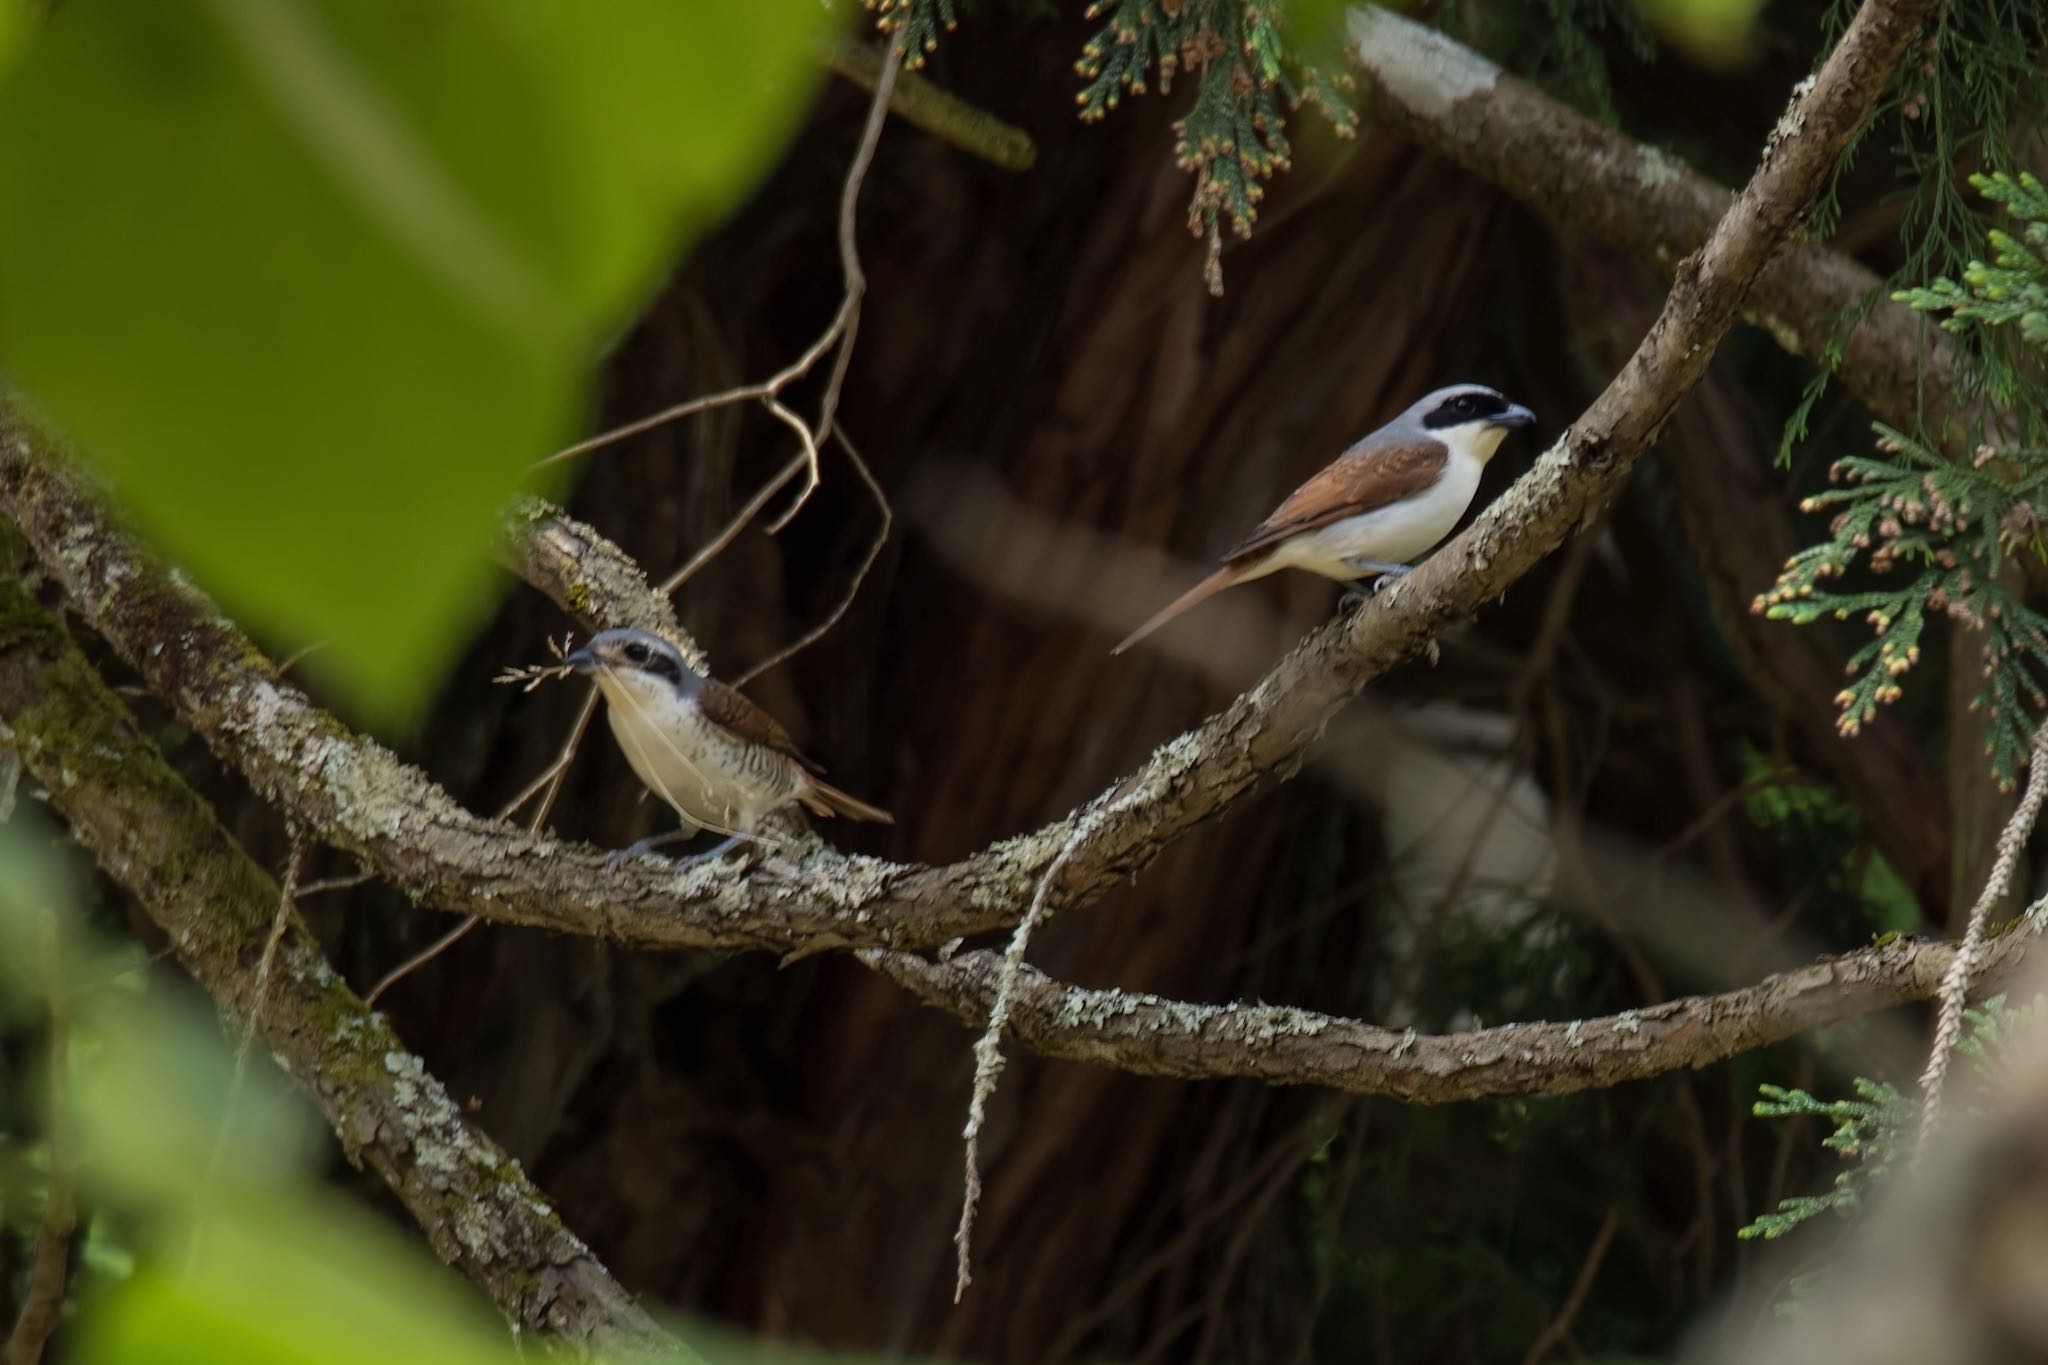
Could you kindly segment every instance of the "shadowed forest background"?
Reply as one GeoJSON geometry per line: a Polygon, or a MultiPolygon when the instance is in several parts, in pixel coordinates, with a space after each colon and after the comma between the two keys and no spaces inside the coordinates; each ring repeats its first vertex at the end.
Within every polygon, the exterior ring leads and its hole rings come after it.
{"type": "MultiPolygon", "coordinates": [[[[1822,1061],[1795,1047],[1596,1096],[1422,1109],[1237,1083],[1156,1082],[1020,1055],[997,1096],[977,1281],[958,1310],[949,1303],[958,1133],[971,1064],[964,1030],[849,961],[662,959],[487,928],[396,988],[393,1018],[632,1285],[797,1340],[1000,1359],[1499,1359],[1541,1331],[1611,1218],[1611,1245],[1573,1335],[1591,1349],[1654,1349],[1753,1259],[1733,1229],[1826,1176],[1814,1134],[1750,1119],[1757,1081],[1810,1079],[1822,1061]]],[[[1051,927],[1033,958],[1055,977],[1197,1000],[1258,999],[1443,1029],[1464,1021],[1595,1015],[1723,985],[1947,911],[1949,848],[1938,753],[1906,750],[1870,805],[1899,812],[1897,841],[1878,845],[1832,791],[1857,774],[1823,695],[1772,698],[1821,645],[1746,612],[1801,535],[1775,446],[1808,373],[1745,329],[1612,515],[1445,645],[1439,666],[1404,670],[1368,700],[1410,727],[1457,778],[1515,771],[1535,790],[1496,819],[1524,838],[1531,800],[1717,881],[1773,923],[1727,925],[1723,962],[1673,962],[1620,907],[1612,924],[1548,904],[1536,877],[1466,896],[1492,911],[1401,903],[1387,812],[1307,766],[1300,778],[1185,843],[1101,913],[1051,927]],[[1920,895],[1880,923],[1852,873],[1877,856],[1920,895]],[[1743,787],[1779,768],[1812,785],[1763,821],[1743,787]]],[[[1347,146],[1304,113],[1298,167],[1278,179],[1254,239],[1225,253],[1226,297],[1208,297],[1171,148],[1172,99],[1136,99],[1101,126],[1073,119],[1071,63],[1090,26],[985,8],[933,57],[934,80],[1032,134],[1038,165],[1013,175],[892,123],[865,188],[866,311],[842,419],[899,507],[921,477],[984,472],[1029,510],[1201,558],[1216,552],[1342,447],[1432,386],[1470,378],[1533,405],[1543,440],[1584,405],[1656,307],[1662,284],[1597,243],[1563,236],[1483,183],[1368,126],[1347,146]]],[[[832,829],[840,846],[939,863],[1045,822],[1226,700],[1262,660],[1219,682],[1154,656],[1110,659],[1115,634],[1015,600],[1064,567],[1006,550],[1000,523],[958,563],[910,513],[835,631],[750,688],[844,784],[892,808],[896,830],[832,829]]],[[[837,83],[743,212],[694,252],[608,364],[601,427],[772,370],[811,341],[838,302],[832,213],[866,100],[837,83]]],[[[658,573],[687,559],[790,453],[786,431],[740,408],[681,423],[590,457],[568,505],[658,573]]],[[[842,464],[783,536],[745,535],[679,595],[680,617],[730,678],[832,610],[875,528],[875,511],[842,464]]],[[[479,809],[496,808],[547,763],[574,716],[575,690],[489,687],[499,662],[540,658],[561,614],[526,592],[513,595],[438,704],[417,757],[479,809]]],[[[1819,36],[1817,8],[1773,6],[1757,63],[1738,78],[1603,52],[1626,128],[1738,182],[1819,36]]],[[[615,844],[667,823],[602,741],[580,758],[558,807],[562,833],[615,844]]],[[[369,980],[444,929],[390,905],[334,911],[342,970],[369,980]]],[[[1249,589],[1300,629],[1332,610],[1330,585],[1291,574],[1249,589]]],[[[1490,500],[1537,452],[1517,439],[1494,462],[1478,501],[1490,500]]],[[[1883,210],[1845,227],[1887,268],[1883,210]]],[[[1817,428],[1861,432],[1858,414],[1830,402],[1817,428]]],[[[1370,773],[1385,751],[1337,756],[1370,773]]],[[[1913,699],[1938,728],[1939,696],[1913,699]]]]}
{"type": "MultiPolygon", "coordinates": [[[[1912,1078],[1929,1017],[1912,1005],[1704,1067],[1582,1094],[1423,1106],[1243,1080],[1154,1080],[1011,1048],[985,1131],[973,1286],[952,1303],[960,1150],[975,1034],[845,954],[666,953],[486,922],[377,1000],[398,1033],[632,1293],[750,1335],[843,1351],[1013,1362],[1483,1361],[1664,1358],[1716,1303],[1756,1325],[1837,1239],[1832,1222],[1772,1244],[1736,1235],[1787,1197],[1824,1190],[1840,1165],[1815,1117],[1766,1124],[1752,1113],[1764,1083],[1842,1095],[1857,1074],[1912,1078]]],[[[1036,164],[1011,172],[892,118],[862,187],[857,227],[867,292],[837,419],[888,495],[894,524],[842,619],[746,688],[843,787],[894,812],[895,827],[821,826],[838,849],[938,865],[1059,818],[1235,696],[1337,604],[1327,581],[1283,574],[1217,599],[1127,658],[1108,647],[1163,599],[1155,577],[1098,573],[1073,536],[1202,565],[1359,436],[1439,384],[1488,383],[1540,414],[1493,459],[1474,510],[1503,491],[1601,391],[1658,312],[1667,280],[1366,118],[1350,139],[1304,109],[1249,241],[1224,233],[1222,296],[1212,296],[1172,147],[1184,89],[1128,98],[1102,122],[1075,119],[1075,57],[1101,25],[1069,7],[982,4],[965,13],[920,74],[1031,137],[1036,164]]],[[[1781,464],[1779,442],[1815,370],[1740,326],[1610,509],[1420,661],[1370,685],[1289,780],[1196,830],[1095,911],[1053,920],[1029,960],[1057,980],[1199,1002],[1267,1001],[1428,1032],[1607,1015],[1735,986],[1887,934],[1960,934],[2014,800],[1991,775],[1969,666],[1951,671],[1941,626],[1902,699],[1845,738],[1834,699],[1857,635],[1769,620],[1750,607],[1824,523],[1798,509],[1840,454],[1868,449],[1870,414],[1831,386],[1781,464]]],[[[835,217],[870,95],[835,77],[736,212],[696,243],[605,356],[592,432],[773,372],[817,338],[842,297],[835,217]]],[[[1821,60],[1827,4],[1766,4],[1738,61],[1714,65],[1562,0],[1546,6],[1442,6],[1434,20],[1556,96],[1732,187],[1746,181],[1792,87],[1821,60]]],[[[788,430],[750,403],[686,418],[580,458],[561,501],[659,578],[692,558],[795,450],[788,430]]],[[[509,579],[502,599],[396,748],[478,813],[500,809],[552,761],[582,706],[582,685],[496,686],[503,667],[540,662],[573,621],[509,579]]],[[[829,615],[861,571],[881,514],[840,450],[824,450],[821,487],[780,535],[748,528],[676,595],[679,619],[731,681],[829,615]]],[[[363,991],[451,927],[376,881],[308,897],[300,907],[340,975],[363,991]]],[[[671,825],[600,726],[583,743],[548,824],[607,849],[671,825]]],[[[137,712],[259,865],[280,868],[293,848],[281,816],[145,694],[137,712]]],[[[1903,264],[1896,165],[1873,144],[1844,173],[1830,242],[1888,278],[1903,264]]],[[[161,951],[164,936],[102,881],[95,918],[161,951]]],[[[394,1213],[379,1179],[330,1156],[331,1180],[394,1213]]],[[[303,882],[352,874],[357,861],[324,846],[305,857],[303,882]]],[[[0,1289],[22,1282],[30,1239],[0,1240],[0,1289]]],[[[814,406],[823,370],[790,392],[814,406]]]]}

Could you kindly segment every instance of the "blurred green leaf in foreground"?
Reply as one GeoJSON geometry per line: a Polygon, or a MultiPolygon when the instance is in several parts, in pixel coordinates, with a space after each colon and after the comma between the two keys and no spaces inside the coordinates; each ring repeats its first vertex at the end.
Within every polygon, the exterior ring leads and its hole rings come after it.
{"type": "Polygon", "coordinates": [[[812,0],[149,0],[69,0],[21,46],[0,96],[0,360],[8,379],[75,439],[142,527],[232,610],[295,644],[329,640],[322,654],[357,701],[390,718],[421,700],[489,600],[488,555],[494,513],[531,463],[570,435],[591,363],[673,258],[765,171],[810,89],[823,6],[812,0]]]}
{"type": "Polygon", "coordinates": [[[378,1361],[432,1361],[447,1365],[504,1365],[516,1358],[513,1342],[480,1299],[418,1244],[315,1179],[315,1158],[326,1145],[325,1133],[258,1050],[240,1070],[218,1024],[153,972],[142,953],[99,943],[70,912],[68,890],[47,857],[50,846],[16,821],[0,826],[0,1011],[31,1018],[61,991],[69,1021],[64,1055],[72,1133],[87,1208],[116,1210],[142,1234],[133,1274],[71,1288],[81,1311],[62,1358],[88,1365],[148,1365],[152,1362],[305,1362],[309,1365],[362,1365],[378,1361]]]}
{"type": "Polygon", "coordinates": [[[1754,29],[1765,0],[1636,0],[1637,7],[1662,39],[1682,49],[1689,57],[1708,67],[1730,68],[1746,64],[1754,54],[1754,29]]]}

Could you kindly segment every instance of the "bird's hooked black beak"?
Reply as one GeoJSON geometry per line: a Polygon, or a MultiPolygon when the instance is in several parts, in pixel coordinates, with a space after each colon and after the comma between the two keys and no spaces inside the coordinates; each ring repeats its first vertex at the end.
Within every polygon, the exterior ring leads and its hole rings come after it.
{"type": "Polygon", "coordinates": [[[1511,403],[1505,410],[1491,419],[1493,425],[1510,429],[1531,426],[1537,421],[1537,416],[1532,410],[1519,404],[1511,403]]]}
{"type": "Polygon", "coordinates": [[[565,659],[565,664],[579,674],[588,675],[598,670],[602,665],[601,661],[591,652],[587,645],[573,651],[565,659]]]}

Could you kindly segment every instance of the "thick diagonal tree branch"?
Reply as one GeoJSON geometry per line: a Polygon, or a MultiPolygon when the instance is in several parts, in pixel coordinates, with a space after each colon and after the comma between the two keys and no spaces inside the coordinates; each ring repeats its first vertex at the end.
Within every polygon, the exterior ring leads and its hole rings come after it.
{"type": "MultiPolygon", "coordinates": [[[[206,598],[115,524],[86,482],[15,407],[0,407],[0,510],[20,527],[75,609],[127,659],[205,741],[261,794],[320,838],[358,856],[393,884],[426,904],[495,921],[611,938],[645,947],[785,949],[879,942],[922,947],[1000,921],[1000,907],[1030,893],[1028,874],[1003,871],[1003,860],[936,873],[870,859],[842,858],[817,845],[793,858],[777,856],[737,882],[706,865],[679,875],[642,862],[610,871],[601,852],[477,817],[382,745],[352,732],[283,679],[253,643],[206,598]],[[1017,876],[1017,890],[997,879],[1017,876]]],[[[573,600],[600,584],[629,596],[613,547],[575,556],[587,528],[545,517],[528,525],[548,542],[518,552],[573,600]]],[[[623,620],[648,608],[607,605],[594,609],[600,619],[623,620]]]]}
{"type": "Polygon", "coordinates": [[[556,602],[566,612],[593,631],[617,628],[641,628],[675,642],[697,670],[709,670],[704,650],[681,628],[669,596],[655,589],[638,563],[590,526],[567,515],[552,504],[536,497],[517,498],[505,516],[502,557],[512,571],[556,602]]]}
{"type": "MultiPolygon", "coordinates": [[[[1369,116],[1502,188],[1552,219],[1628,250],[1667,276],[1706,240],[1733,203],[1733,192],[1670,155],[1586,118],[1446,36],[1386,8],[1374,4],[1353,10],[1349,32],[1361,101],[1369,116]]],[[[1742,305],[1742,315],[1793,353],[1833,369],[1844,385],[1878,417],[1901,430],[1915,430],[1924,415],[1933,430],[1955,413],[1953,355],[1947,336],[1921,315],[1884,297],[1884,280],[1854,260],[1825,246],[1797,243],[1763,269],[1742,305]],[[1842,336],[1845,321],[1869,305],[1854,327],[1842,336]]]]}
{"type": "Polygon", "coordinates": [[[352,734],[290,687],[210,602],[137,547],[16,411],[0,412],[0,510],[17,521],[84,617],[265,797],[423,902],[489,919],[606,935],[646,946],[743,947],[925,946],[1014,922],[1080,821],[1092,830],[1051,886],[1048,904],[1059,911],[1099,899],[1199,824],[1291,772],[1335,708],[1374,678],[1426,649],[1438,632],[1500,595],[1606,502],[1701,373],[1767,263],[1788,241],[1935,0],[1866,0],[1821,71],[1800,89],[1762,165],[1698,254],[1681,263],[1663,311],[1621,373],[1553,448],[1470,528],[1368,608],[1320,630],[1218,715],[1161,747],[1143,767],[1064,819],[946,867],[920,868],[836,855],[815,844],[794,857],[772,856],[737,881],[708,866],[677,873],[638,863],[607,873],[599,854],[478,819],[379,745],[352,734]]]}
{"type": "Polygon", "coordinates": [[[470,1124],[439,1083],[332,970],[298,916],[288,915],[261,990],[257,981],[280,901],[277,885],[246,857],[206,804],[169,766],[50,613],[38,606],[14,571],[12,554],[0,556],[0,736],[48,791],[48,801],[101,866],[163,930],[181,962],[240,1026],[248,1026],[324,1114],[352,1160],[375,1170],[418,1221],[438,1254],[479,1286],[510,1321],[531,1332],[601,1349],[646,1348],[673,1345],[556,1214],[514,1161],[470,1124]]]}
{"type": "MultiPolygon", "coordinates": [[[[1299,1009],[1261,1005],[1199,1005],[1134,993],[1067,986],[1024,966],[1010,998],[1009,1029],[1028,1046],[1045,1056],[1097,1063],[1137,1074],[1189,1078],[1238,1077],[1433,1103],[1596,1089],[1714,1062],[1899,1003],[1933,998],[1957,951],[1951,944],[1914,940],[1854,952],[1774,975],[1740,990],[1681,999],[1601,1018],[1555,1023],[1518,1023],[1446,1035],[1423,1035],[1299,1009]]],[[[980,1029],[987,1017],[1002,969],[1001,954],[977,950],[940,963],[907,953],[864,949],[860,958],[925,1001],[980,1029]]],[[[2024,925],[1998,938],[1979,966],[1987,977],[2010,972],[2036,940],[2024,925]]]]}

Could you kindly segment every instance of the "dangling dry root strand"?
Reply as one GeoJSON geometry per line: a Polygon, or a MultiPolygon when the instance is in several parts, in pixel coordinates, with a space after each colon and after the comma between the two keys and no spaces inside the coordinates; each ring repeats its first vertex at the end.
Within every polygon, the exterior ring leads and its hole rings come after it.
{"type": "Polygon", "coordinates": [[[1941,983],[1937,1031],[1921,1082],[1922,1107],[1916,1153],[1924,1152],[1939,1125],[1940,1098],[1949,1061],[1960,1034],[1972,973],[1983,946],[1990,909],[2005,896],[2048,793],[2048,723],[2036,729],[2028,766],[2028,776],[2021,802],[1999,836],[1994,864],[1971,914],[1966,932],[1941,983]]]}
{"type": "Polygon", "coordinates": [[[1030,938],[1050,915],[1047,905],[1050,889],[1070,857],[1088,842],[1110,816],[1141,794],[1142,788],[1132,788],[1116,800],[1082,816],[1038,881],[1027,912],[1017,925],[1006,948],[985,1027],[974,1048],[976,1066],[963,1136],[965,1140],[963,1205],[956,1233],[956,1281],[954,1301],[958,1303],[971,1283],[971,1239],[982,1188],[979,1170],[979,1135],[985,1121],[987,1104],[993,1095],[1005,1063],[1001,1050],[1001,1037],[1007,1026],[1030,938]]]}

